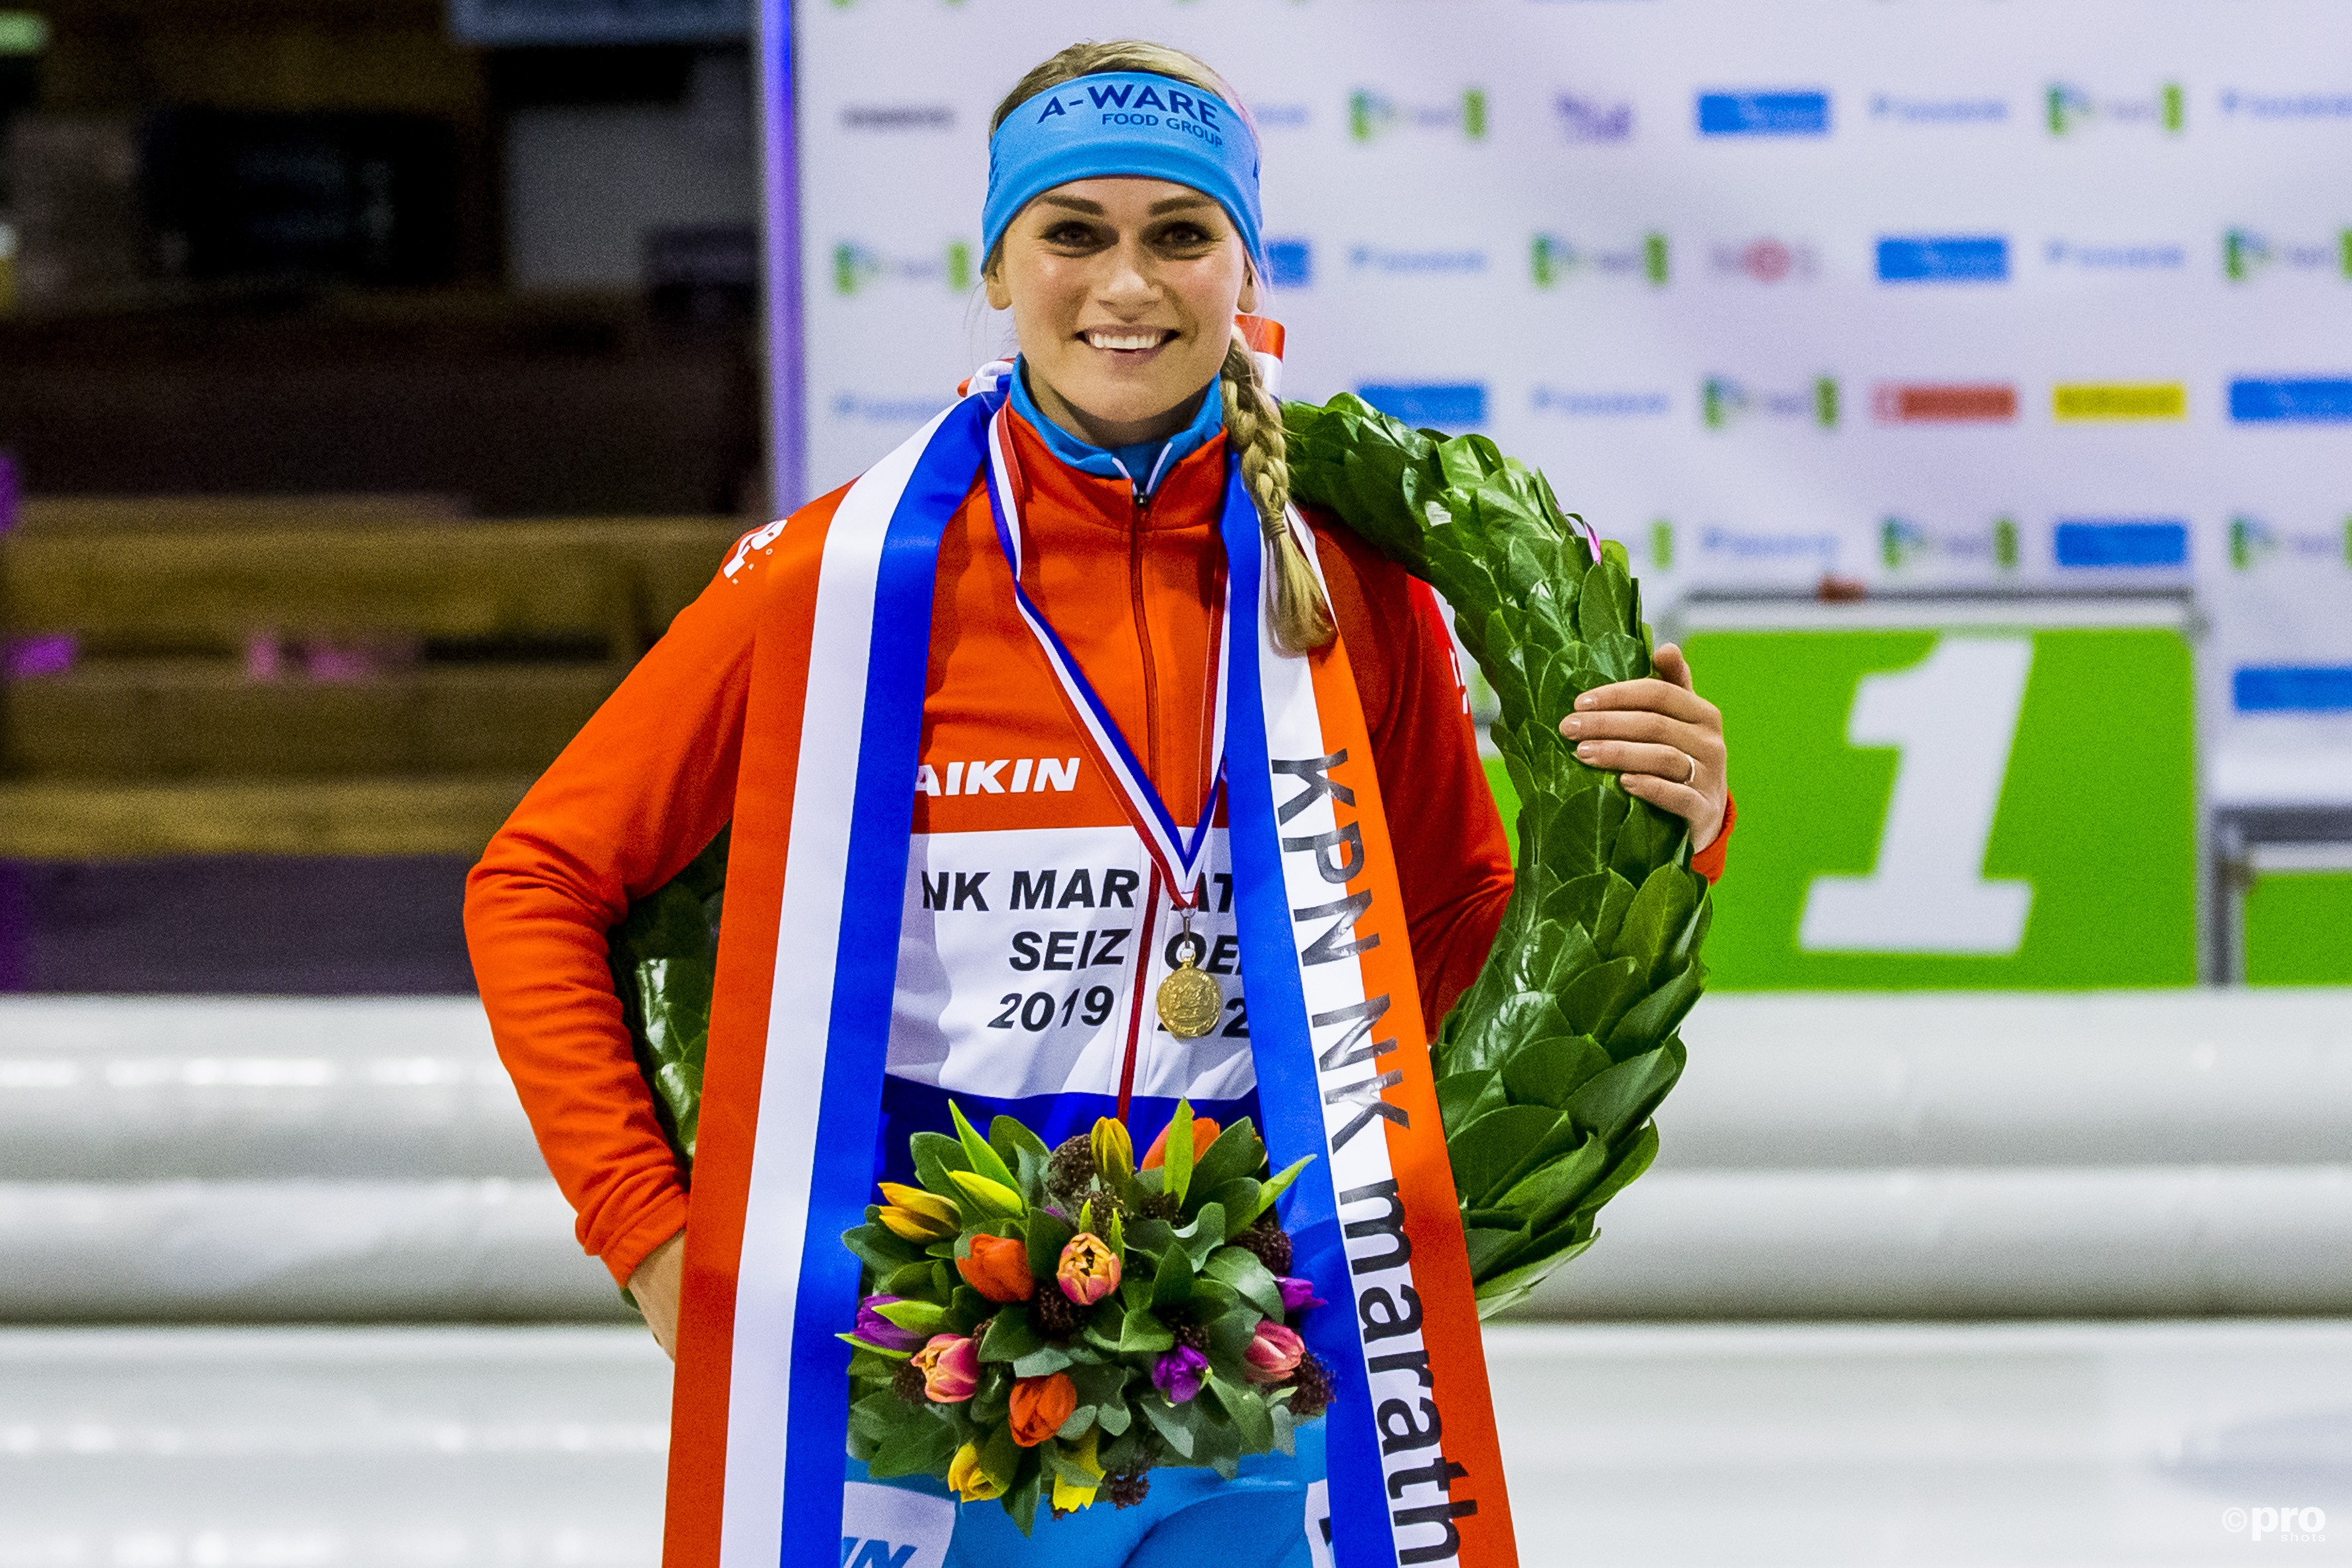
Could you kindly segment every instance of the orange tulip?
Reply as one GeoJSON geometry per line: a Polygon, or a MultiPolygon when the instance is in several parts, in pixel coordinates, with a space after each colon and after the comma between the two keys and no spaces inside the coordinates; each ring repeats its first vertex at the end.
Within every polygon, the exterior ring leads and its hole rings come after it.
{"type": "Polygon", "coordinates": [[[956,1267],[965,1281],[987,1299],[999,1303],[1030,1300],[1036,1285],[1030,1271],[1027,1246],[1023,1240],[983,1235],[973,1236],[968,1257],[956,1259],[956,1267]]]}
{"type": "MultiPolygon", "coordinates": [[[[1198,1162],[1220,1134],[1222,1129],[1215,1120],[1196,1116],[1192,1121],[1194,1161],[1198,1162]]],[[[1160,1168],[1165,1164],[1167,1140],[1171,1128],[1163,1128],[1146,1153],[1140,1168],[1147,1169],[1160,1168]]]]}
{"type": "Polygon", "coordinates": [[[1076,1393],[1067,1374],[1056,1372],[1047,1376],[1018,1379],[1010,1395],[1009,1423],[1016,1445],[1034,1448],[1053,1436],[1076,1409],[1076,1393]]]}

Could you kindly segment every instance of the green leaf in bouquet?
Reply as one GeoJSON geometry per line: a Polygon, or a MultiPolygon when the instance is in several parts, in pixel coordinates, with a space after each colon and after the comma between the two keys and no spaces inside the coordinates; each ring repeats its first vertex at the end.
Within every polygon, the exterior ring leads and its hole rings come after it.
{"type": "Polygon", "coordinates": [[[873,1343],[848,1332],[838,1332],[835,1337],[852,1347],[856,1353],[853,1355],[850,1371],[853,1376],[878,1374],[870,1364],[861,1373],[861,1363],[866,1363],[868,1358],[877,1358],[887,1363],[908,1360],[914,1352],[910,1350],[898,1350],[873,1343]]]}
{"type": "Polygon", "coordinates": [[[842,1240],[846,1248],[878,1273],[920,1260],[926,1256],[920,1247],[898,1237],[870,1217],[878,1212],[877,1205],[868,1205],[868,1223],[843,1233],[842,1240]]]}
{"type": "Polygon", "coordinates": [[[1016,1483],[1025,1453],[1016,1442],[1009,1425],[996,1424],[982,1442],[978,1458],[982,1471],[1001,1489],[1008,1492],[1016,1483]]]}
{"type": "Polygon", "coordinates": [[[1487,1010],[1466,1020],[1461,1034],[1454,1039],[1447,1054],[1446,1074],[1499,1067],[1525,1039],[1542,1037],[1566,1038],[1591,1032],[1572,1026],[1570,1019],[1552,995],[1535,991],[1521,991],[1500,999],[1487,1010]]]}
{"type": "Polygon", "coordinates": [[[1213,1395],[1232,1422],[1244,1449],[1262,1453],[1273,1447],[1274,1435],[1273,1424],[1261,1397],[1247,1384],[1234,1384],[1213,1375],[1204,1381],[1204,1392],[1213,1395]]]}
{"type": "Polygon", "coordinates": [[[1221,1184],[1210,1192],[1210,1196],[1226,1215],[1223,1240],[1229,1241],[1247,1229],[1259,1211],[1259,1200],[1263,1184],[1251,1177],[1240,1177],[1221,1184]]]}
{"type": "MultiPolygon", "coordinates": [[[[1053,1282],[1057,1275],[1062,1252],[1076,1233],[1070,1225],[1050,1211],[1039,1207],[1030,1212],[1025,1226],[1029,1265],[1033,1275],[1041,1281],[1053,1282]]],[[[1055,1289],[1055,1284],[1041,1284],[1040,1289],[1055,1289]]]]}
{"type": "Polygon", "coordinates": [[[949,1108],[958,1141],[968,1163],[970,1171],[1007,1188],[1014,1188],[1017,1179],[1010,1167],[965,1117],[959,1103],[950,1099],[949,1108]]]}
{"type": "Polygon", "coordinates": [[[944,1331],[948,1323],[948,1310],[943,1305],[919,1300],[902,1300],[876,1308],[879,1314],[898,1327],[909,1332],[929,1335],[944,1331]]]}
{"type": "Polygon", "coordinates": [[[1186,1197],[1194,1162],[1193,1137],[1193,1116],[1188,1100],[1180,1100],[1166,1134],[1162,1172],[1165,1191],[1181,1205],[1186,1197]]]}
{"type": "Polygon", "coordinates": [[[1049,1160],[1052,1152],[1040,1137],[1013,1117],[1000,1115],[992,1119],[986,1142],[1004,1164],[1017,1171],[1019,1152],[1025,1150],[1034,1155],[1041,1163],[1049,1160]]]}
{"type": "Polygon", "coordinates": [[[1580,1234],[1572,1227],[1561,1227],[1553,1237],[1540,1237],[1529,1245],[1520,1259],[1477,1286],[1476,1298],[1480,1320],[1487,1320],[1524,1301],[1549,1275],[1589,1248],[1596,1236],[1587,1226],[1580,1234]]]}
{"type": "Polygon", "coordinates": [[[946,1420],[922,1413],[913,1419],[899,1418],[880,1438],[875,1454],[867,1462],[869,1473],[877,1479],[943,1474],[959,1446],[955,1428],[946,1420]]]}
{"type": "Polygon", "coordinates": [[[1166,1314],[1184,1306],[1192,1297],[1195,1272],[1190,1257],[1181,1245],[1172,1243],[1161,1256],[1154,1271],[1150,1309],[1156,1314],[1166,1314]]]}
{"type": "Polygon", "coordinates": [[[1260,1322],[1267,1316],[1253,1306],[1238,1303],[1210,1320],[1203,1328],[1208,1343],[1207,1352],[1214,1363],[1231,1366],[1242,1364],[1260,1322]]]}
{"type": "MultiPolygon", "coordinates": [[[[1242,1229],[1254,1223],[1269,1210],[1306,1167],[1312,1162],[1314,1155],[1301,1157],[1270,1178],[1259,1184],[1257,1194],[1242,1229]]],[[[1229,1235],[1237,1233],[1229,1228],[1229,1235]]]]}
{"type": "Polygon", "coordinates": [[[1002,1500],[1003,1506],[1026,1538],[1031,1535],[1044,1485],[1042,1467],[1034,1467],[1002,1500]]]}
{"type": "Polygon", "coordinates": [[[1228,1285],[1203,1273],[1196,1273],[1192,1282],[1188,1314],[1198,1321],[1211,1320],[1234,1308],[1239,1302],[1239,1297],[1228,1285]]]}
{"type": "Polygon", "coordinates": [[[1265,1151],[1249,1119],[1244,1116],[1223,1130],[1192,1167],[1188,1187],[1213,1194],[1218,1187],[1236,1179],[1254,1178],[1265,1163],[1265,1151]]]}
{"type": "Polygon", "coordinates": [[[1645,1121],[1681,1075],[1686,1054],[1678,1038],[1615,1066],[1586,1084],[1570,1100],[1567,1112],[1580,1129],[1597,1133],[1613,1143],[1622,1133],[1645,1121]]]}
{"type": "Polygon", "coordinates": [[[1011,1363],[1014,1375],[1021,1378],[1042,1376],[1066,1370],[1073,1363],[1072,1353],[1062,1347],[1049,1343],[1037,1350],[1016,1359],[1011,1363]]]}
{"type": "Polygon", "coordinates": [[[999,1306],[978,1351],[982,1363],[1013,1363],[1047,1347],[1047,1342],[1033,1324],[1026,1308],[1016,1302],[999,1306]]]}
{"type": "Polygon", "coordinates": [[[1538,1233],[1574,1212],[1579,1201],[1601,1181],[1611,1157],[1607,1142],[1596,1134],[1587,1136],[1574,1150],[1564,1156],[1545,1163],[1513,1184],[1496,1202],[1496,1208],[1513,1213],[1538,1233]]]}
{"type": "Polygon", "coordinates": [[[1448,1151],[1457,1190],[1475,1202],[1502,1183],[1561,1118],[1559,1113],[1545,1106],[1506,1106],[1482,1115],[1448,1138],[1448,1151]]]}
{"type": "Polygon", "coordinates": [[[1232,1289],[1264,1316],[1279,1322],[1283,1314],[1279,1287],[1273,1274],[1255,1254],[1237,1247],[1223,1247],[1209,1257],[1204,1273],[1232,1289]]]}
{"type": "Polygon", "coordinates": [[[967,1209],[990,1217],[1019,1218],[1027,1213],[1027,1206],[1019,1190],[1014,1186],[973,1171],[956,1171],[950,1173],[960,1201],[967,1209]]]}
{"type": "MultiPolygon", "coordinates": [[[[906,1297],[919,1297],[931,1291],[935,1281],[934,1265],[930,1259],[926,1258],[903,1265],[886,1275],[877,1275],[880,1292],[906,1297]]],[[[943,1290],[937,1293],[944,1296],[943,1290]]]]}
{"type": "Polygon", "coordinates": [[[954,1197],[957,1193],[950,1173],[973,1168],[959,1140],[945,1134],[922,1131],[910,1136],[909,1144],[919,1184],[938,1195],[954,1197]]]}
{"type": "Polygon", "coordinates": [[[1171,1405],[1155,1393],[1142,1394],[1134,1404],[1169,1448],[1184,1459],[1192,1459],[1195,1450],[1195,1421],[1187,1417],[1193,1401],[1182,1406],[1171,1405]]]}
{"type": "Polygon", "coordinates": [[[1611,1066],[1611,1057],[1588,1037],[1579,1036],[1565,1039],[1545,1038],[1528,1041],[1514,1053],[1496,1076],[1511,1102],[1565,1110],[1570,1098],[1581,1085],[1611,1066]]]}
{"type": "Polygon", "coordinates": [[[1168,1352],[1175,1344],[1172,1333],[1149,1309],[1130,1308],[1124,1316],[1118,1339],[1114,1347],[1120,1353],[1149,1353],[1168,1352]]]}
{"type": "Polygon", "coordinates": [[[1174,1232],[1175,1238],[1191,1257],[1196,1268],[1205,1261],[1211,1253],[1224,1243],[1226,1232],[1224,1213],[1221,1203],[1210,1202],[1202,1205],[1192,1219],[1174,1232]]]}
{"type": "Polygon", "coordinates": [[[905,1416],[905,1402],[898,1400],[895,1394],[886,1388],[863,1395],[851,1403],[848,1419],[850,1431],[877,1444],[888,1436],[905,1416]]]}
{"type": "Polygon", "coordinates": [[[1105,1403],[1097,1407],[1097,1421],[1104,1432],[1115,1437],[1126,1434],[1132,1419],[1132,1412],[1129,1405],[1122,1400],[1105,1403]]]}
{"type": "Polygon", "coordinates": [[[1291,1412],[1287,1396],[1290,1390],[1277,1390],[1277,1397],[1269,1401],[1267,1408],[1272,1435],[1272,1449],[1286,1457],[1295,1457],[1297,1418],[1291,1412]]]}
{"type": "Polygon", "coordinates": [[[1586,1135],[1567,1114],[1554,1112],[1555,1120],[1550,1128],[1525,1146],[1518,1160],[1492,1185],[1475,1195],[1464,1194],[1472,1205],[1490,1205],[1499,1203],[1503,1194],[1525,1176],[1546,1165],[1572,1154],[1586,1135]]]}
{"type": "Polygon", "coordinates": [[[1597,952],[1609,958],[1620,956],[1626,951],[1620,945],[1624,921],[1636,899],[1637,887],[1612,867],[1578,879],[1579,884],[1598,884],[1601,899],[1590,920],[1584,921],[1597,952]]]}

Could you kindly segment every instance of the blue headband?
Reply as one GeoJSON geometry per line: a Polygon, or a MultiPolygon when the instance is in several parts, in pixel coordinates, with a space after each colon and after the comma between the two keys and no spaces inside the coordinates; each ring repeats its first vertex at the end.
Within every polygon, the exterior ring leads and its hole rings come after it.
{"type": "Polygon", "coordinates": [[[1072,181],[1102,176],[1151,177],[1188,185],[1215,199],[1233,220],[1253,261],[1265,272],[1260,231],[1259,157],[1255,136],[1237,111],[1215,95],[1159,74],[1120,71],[1084,76],[1028,99],[1009,114],[992,137],[989,186],[983,210],[983,256],[990,254],[1017,215],[1041,194],[1072,181]]]}

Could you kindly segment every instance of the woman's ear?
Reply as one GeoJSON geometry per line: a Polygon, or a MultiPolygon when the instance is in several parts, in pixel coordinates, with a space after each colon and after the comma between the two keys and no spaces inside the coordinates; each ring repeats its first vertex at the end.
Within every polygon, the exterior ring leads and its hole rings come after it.
{"type": "Polygon", "coordinates": [[[1257,310],[1258,297],[1257,282],[1254,264],[1245,261],[1244,275],[1237,302],[1237,309],[1243,313],[1253,313],[1257,310]]]}
{"type": "Polygon", "coordinates": [[[987,302],[991,309],[1001,311],[1009,310],[1012,301],[1011,292],[1003,278],[1003,267],[1001,252],[992,264],[983,269],[982,278],[987,302]]]}

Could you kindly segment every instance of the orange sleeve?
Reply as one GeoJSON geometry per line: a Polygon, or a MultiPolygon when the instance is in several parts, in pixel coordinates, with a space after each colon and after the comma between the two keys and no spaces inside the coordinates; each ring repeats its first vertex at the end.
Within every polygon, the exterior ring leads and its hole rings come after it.
{"type": "MultiPolygon", "coordinates": [[[[478,986],[499,1056],[511,1076],[551,1173],[576,1211],[579,1241],[624,1284],[646,1255],[685,1226],[688,1196],[638,1066],[607,963],[607,934],[634,900],[671,879],[731,819],[761,589],[719,577],[685,611],[556,760],[491,841],[467,881],[464,922],[478,986]]],[[[837,494],[805,510],[830,509],[837,494]]]]}

